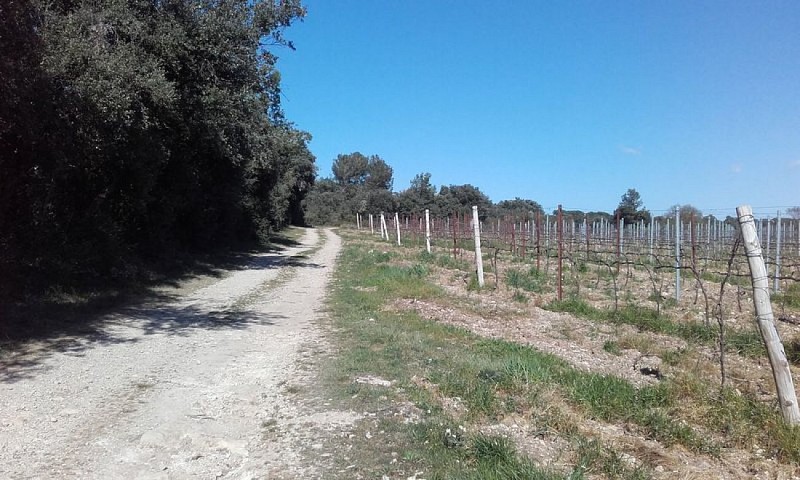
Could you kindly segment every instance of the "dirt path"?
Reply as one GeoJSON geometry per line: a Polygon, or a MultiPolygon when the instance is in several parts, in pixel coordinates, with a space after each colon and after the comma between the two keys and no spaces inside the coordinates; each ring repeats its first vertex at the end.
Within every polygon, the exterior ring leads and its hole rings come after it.
{"type": "Polygon", "coordinates": [[[282,411],[296,409],[283,386],[305,355],[301,348],[322,340],[314,321],[319,315],[326,288],[341,241],[333,232],[326,231],[324,245],[307,260],[289,262],[289,266],[281,266],[287,258],[316,245],[320,233],[309,229],[301,247],[255,256],[249,265],[208,286],[172,300],[126,309],[110,316],[99,333],[87,338],[67,339],[57,351],[44,349],[19,355],[0,364],[0,478],[180,479],[185,478],[272,478],[299,471],[296,452],[285,451],[288,444],[265,438],[264,429],[282,411]],[[286,281],[273,288],[265,287],[286,272],[286,281]]]}

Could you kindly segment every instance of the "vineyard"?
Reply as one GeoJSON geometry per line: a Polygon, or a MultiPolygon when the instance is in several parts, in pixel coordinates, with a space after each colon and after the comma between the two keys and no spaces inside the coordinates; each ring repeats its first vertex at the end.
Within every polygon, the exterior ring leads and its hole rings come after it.
{"type": "MultiPolygon", "coordinates": [[[[685,285],[680,290],[673,287],[688,276],[693,288],[701,292],[706,282],[719,282],[727,275],[732,285],[749,285],[750,276],[743,250],[737,250],[738,227],[734,224],[710,219],[706,222],[682,222],[678,219],[663,219],[624,225],[620,222],[591,222],[564,217],[559,221],[555,215],[543,215],[532,221],[501,219],[480,223],[481,243],[488,249],[487,263],[492,263],[495,256],[505,255],[517,261],[532,263],[548,277],[552,286],[559,283],[553,265],[560,256],[568,267],[586,274],[588,269],[613,270],[615,278],[623,270],[623,279],[631,277],[633,269],[642,269],[654,274],[647,277],[660,295],[671,290],[677,302],[685,285]],[[674,277],[676,281],[667,286],[667,276],[674,277]]],[[[787,220],[778,218],[756,219],[756,228],[774,292],[795,291],[800,280],[800,220],[787,220]]],[[[474,254],[474,229],[470,218],[466,214],[442,218],[430,218],[430,241],[439,248],[451,250],[454,258],[463,259],[467,250],[474,254]]],[[[390,217],[386,219],[390,224],[382,235],[377,219],[369,214],[370,225],[363,225],[359,216],[357,227],[366,229],[403,244],[425,247],[426,234],[424,217],[390,217]]],[[[582,278],[572,275],[575,296],[580,292],[582,278]]]]}
{"type": "MultiPolygon", "coordinates": [[[[725,355],[729,351],[751,357],[765,355],[763,343],[756,330],[751,276],[738,225],[723,221],[684,222],[678,217],[625,225],[621,222],[575,220],[561,215],[536,216],[533,221],[515,221],[511,219],[480,220],[481,269],[486,271],[486,284],[475,267],[475,225],[467,215],[429,219],[427,238],[425,217],[385,218],[381,214],[379,226],[372,218],[370,233],[403,246],[425,249],[428,237],[433,255],[446,265],[453,261],[472,274],[463,279],[467,289],[507,290],[514,301],[544,306],[551,310],[624,319],[646,329],[669,333],[716,347],[722,386],[727,382],[725,355]]],[[[800,324],[800,221],[778,218],[755,219],[777,321],[786,327],[785,349],[790,362],[800,365],[800,337],[793,327],[800,324]]],[[[357,228],[367,230],[358,217],[357,228]]]]}
{"type": "MultiPolygon", "coordinates": [[[[485,219],[479,223],[481,257],[485,278],[481,286],[475,252],[475,226],[468,215],[429,219],[430,251],[424,215],[406,218],[357,217],[355,227],[360,237],[394,255],[413,274],[425,275],[447,292],[447,300],[401,299],[401,309],[414,309],[424,317],[471,330],[477,334],[530,345],[563,358],[579,369],[619,377],[636,386],[660,384],[676,395],[675,405],[668,409],[670,418],[689,426],[686,433],[650,425],[651,418],[621,417],[650,432],[645,435],[667,445],[680,444],[692,452],[726,459],[726,452],[790,464],[800,461],[799,431],[781,423],[775,384],[765,346],[757,326],[750,269],[738,226],[731,222],[680,222],[680,218],[627,225],[616,222],[589,222],[554,215],[522,221],[511,219],[485,219]]],[[[791,373],[796,379],[800,362],[800,249],[798,220],[760,218],[755,223],[766,264],[776,327],[785,347],[791,373]]]]}

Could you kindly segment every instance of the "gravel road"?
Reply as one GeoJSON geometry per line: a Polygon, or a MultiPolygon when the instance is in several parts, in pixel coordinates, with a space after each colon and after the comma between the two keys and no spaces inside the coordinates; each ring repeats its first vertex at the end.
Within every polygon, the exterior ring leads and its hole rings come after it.
{"type": "Polygon", "coordinates": [[[341,240],[332,232],[307,231],[301,246],[253,257],[249,264],[204,287],[169,299],[125,308],[107,317],[97,334],[66,339],[48,348],[33,348],[0,362],[0,478],[162,479],[209,478],[253,479],[297,476],[297,452],[287,451],[292,445],[266,438],[265,426],[297,408],[283,387],[306,354],[303,347],[320,339],[320,330],[316,323],[341,240]],[[288,258],[318,244],[323,242],[310,258],[285,262],[288,258]]]}

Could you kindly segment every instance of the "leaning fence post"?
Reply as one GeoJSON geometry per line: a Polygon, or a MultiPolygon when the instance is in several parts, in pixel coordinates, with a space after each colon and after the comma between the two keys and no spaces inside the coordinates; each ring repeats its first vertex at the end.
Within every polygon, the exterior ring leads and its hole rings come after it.
{"type": "Polygon", "coordinates": [[[473,222],[474,239],[475,247],[475,254],[478,280],[478,284],[481,289],[484,285],[484,274],[483,269],[480,236],[480,226],[477,206],[472,206],[473,222]]]}
{"type": "Polygon", "coordinates": [[[756,232],[751,206],[747,205],[737,207],[738,220],[741,227],[743,240],[751,272],[753,287],[753,296],[759,330],[766,347],[774,378],[781,410],[785,421],[791,425],[800,425],[800,412],[791,374],[783,345],[775,327],[773,314],[770,299],[767,273],[761,253],[761,249],[756,232]]]}

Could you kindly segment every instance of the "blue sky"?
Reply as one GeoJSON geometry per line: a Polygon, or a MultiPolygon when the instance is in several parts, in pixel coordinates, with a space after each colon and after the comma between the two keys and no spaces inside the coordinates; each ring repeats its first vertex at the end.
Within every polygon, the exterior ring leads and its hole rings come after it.
{"type": "Polygon", "coordinates": [[[308,17],[285,32],[298,50],[279,50],[285,112],[291,121],[314,136],[309,148],[316,155],[320,176],[328,176],[335,155],[355,151],[382,156],[395,170],[394,191],[405,189],[416,173],[431,172],[434,185],[473,183],[495,201],[518,197],[534,199],[549,209],[559,203],[570,209],[613,211],[627,188],[637,188],[650,211],[658,212],[678,203],[695,205],[706,213],[726,214],[743,202],[765,211],[800,204],[800,2],[487,1],[307,0],[308,17]]]}

